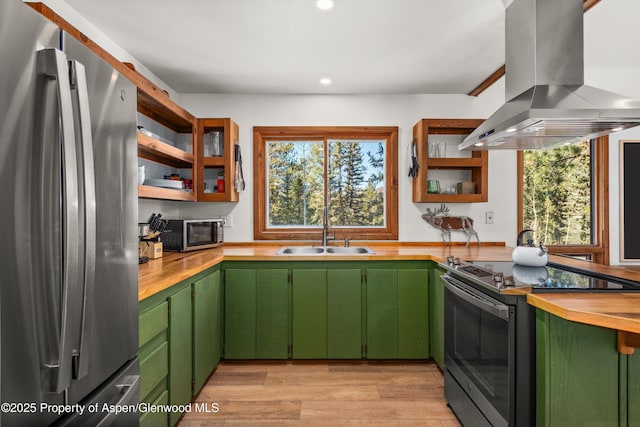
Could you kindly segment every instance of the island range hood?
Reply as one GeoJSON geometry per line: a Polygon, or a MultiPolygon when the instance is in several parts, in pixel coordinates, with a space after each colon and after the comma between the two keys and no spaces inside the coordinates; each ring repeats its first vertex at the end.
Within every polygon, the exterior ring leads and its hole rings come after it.
{"type": "Polygon", "coordinates": [[[584,84],[583,0],[513,0],[506,10],[506,98],[510,99],[459,145],[459,150],[514,149],[542,149],[593,138],[635,126],[640,125],[640,101],[592,87],[584,84]]]}

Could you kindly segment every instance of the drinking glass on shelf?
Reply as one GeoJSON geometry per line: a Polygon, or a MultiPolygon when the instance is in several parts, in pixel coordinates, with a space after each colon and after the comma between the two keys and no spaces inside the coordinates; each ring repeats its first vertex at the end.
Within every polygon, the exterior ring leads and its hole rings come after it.
{"type": "Polygon", "coordinates": [[[215,157],[219,157],[223,155],[220,148],[220,133],[218,132],[212,132],[211,135],[211,155],[215,157]]]}
{"type": "Polygon", "coordinates": [[[438,143],[436,142],[429,142],[428,147],[428,156],[431,158],[435,158],[439,157],[438,148],[438,143]]]}
{"type": "Polygon", "coordinates": [[[441,157],[442,158],[446,157],[446,143],[444,142],[437,142],[437,157],[441,157]]]}

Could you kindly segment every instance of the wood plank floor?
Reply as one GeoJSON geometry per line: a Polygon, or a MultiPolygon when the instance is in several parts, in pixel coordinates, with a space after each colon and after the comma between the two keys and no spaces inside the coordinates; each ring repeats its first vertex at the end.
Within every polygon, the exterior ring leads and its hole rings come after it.
{"type": "Polygon", "coordinates": [[[179,427],[222,426],[346,426],[451,427],[460,425],[452,412],[446,405],[443,388],[443,375],[434,362],[377,362],[365,361],[343,362],[324,361],[232,362],[227,361],[220,364],[196,399],[191,411],[185,415],[179,423],[179,427]],[[206,404],[210,409],[215,402],[219,409],[217,413],[196,412],[195,403],[206,404]]]}

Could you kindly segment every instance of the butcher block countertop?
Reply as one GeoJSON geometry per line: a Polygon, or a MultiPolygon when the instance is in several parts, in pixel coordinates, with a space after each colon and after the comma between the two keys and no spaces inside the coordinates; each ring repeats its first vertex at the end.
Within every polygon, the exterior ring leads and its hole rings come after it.
{"type": "MultiPolygon", "coordinates": [[[[502,245],[468,246],[451,246],[416,244],[365,244],[375,253],[366,255],[275,255],[283,245],[279,244],[233,244],[225,243],[224,247],[183,253],[165,252],[162,258],[152,260],[139,266],[139,300],[143,300],[207,269],[223,261],[295,261],[302,260],[333,261],[410,260],[429,260],[440,261],[451,255],[464,259],[487,260],[511,260],[511,249],[502,245]]],[[[360,243],[352,243],[352,246],[360,246],[360,243]]]]}
{"type": "MultiPolygon", "coordinates": [[[[147,298],[226,260],[227,261],[281,261],[318,260],[326,261],[425,260],[441,261],[451,254],[464,260],[495,261],[510,261],[512,248],[499,244],[485,244],[481,246],[445,246],[433,244],[412,243],[370,243],[365,243],[375,254],[363,255],[276,255],[277,250],[284,245],[278,244],[252,243],[248,244],[227,243],[220,248],[183,253],[165,252],[163,258],[152,260],[139,266],[139,301],[147,298]]],[[[526,299],[530,304],[565,319],[628,332],[635,334],[640,333],[640,293],[545,293],[543,294],[529,294],[526,299]]],[[[640,282],[640,271],[614,266],[605,266],[558,256],[550,256],[551,261],[589,272],[640,282]]],[[[353,247],[361,243],[352,243],[353,247]]]]}

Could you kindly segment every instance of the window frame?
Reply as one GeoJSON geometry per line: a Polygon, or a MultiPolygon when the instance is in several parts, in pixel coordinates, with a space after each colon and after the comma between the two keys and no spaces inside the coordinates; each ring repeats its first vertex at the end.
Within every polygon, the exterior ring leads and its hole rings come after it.
{"type": "MultiPolygon", "coordinates": [[[[592,143],[592,155],[591,162],[594,191],[592,195],[592,232],[594,243],[590,245],[547,245],[550,254],[576,256],[590,256],[592,262],[608,265],[610,262],[609,241],[609,139],[607,135],[594,139],[592,143]]],[[[517,193],[518,205],[517,209],[518,215],[517,222],[519,231],[524,228],[524,163],[523,150],[518,150],[517,155],[517,193]]]]}
{"type": "MultiPolygon", "coordinates": [[[[266,171],[267,154],[266,143],[270,140],[302,140],[306,138],[326,141],[330,139],[386,139],[385,150],[385,226],[372,228],[341,227],[335,228],[329,227],[330,235],[336,239],[375,240],[398,240],[398,127],[376,126],[355,127],[345,126],[322,127],[318,126],[262,126],[253,128],[253,139],[254,159],[253,163],[254,203],[254,240],[322,240],[322,228],[282,227],[267,227],[267,204],[266,171]]],[[[327,166],[325,161],[325,177],[327,166]]]]}

